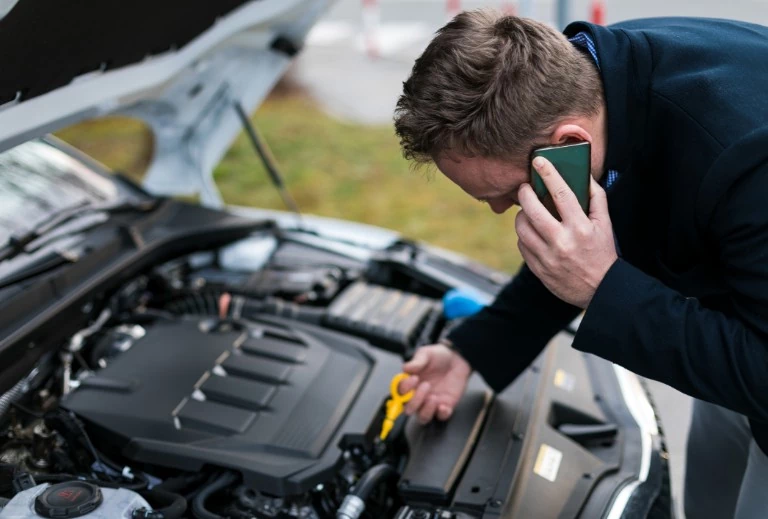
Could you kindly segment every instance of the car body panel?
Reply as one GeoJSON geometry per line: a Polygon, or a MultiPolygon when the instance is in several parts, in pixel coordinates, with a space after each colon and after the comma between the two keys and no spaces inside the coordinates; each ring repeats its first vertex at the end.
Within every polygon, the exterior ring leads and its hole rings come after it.
{"type": "MultiPolygon", "coordinates": [[[[182,47],[154,54],[146,48],[147,58],[111,70],[105,62],[96,71],[65,79],[66,83],[54,89],[27,99],[22,95],[26,78],[19,78],[18,96],[0,106],[0,151],[82,120],[116,114],[134,117],[146,122],[153,131],[155,151],[146,176],[146,187],[151,192],[164,195],[200,195],[202,203],[211,206],[221,206],[221,198],[212,180],[212,171],[241,129],[233,103],[238,103],[249,113],[259,105],[286,70],[293,56],[302,45],[308,31],[329,4],[329,0],[259,0],[246,2],[224,15],[182,47]]],[[[176,11],[166,8],[169,23],[184,24],[184,12],[195,7],[188,2],[176,2],[176,11]]],[[[0,35],[15,19],[14,14],[31,0],[23,0],[0,21],[0,35]]],[[[142,27],[135,27],[136,46],[141,46],[142,27]]],[[[12,76],[5,72],[4,77],[12,86],[12,76]]],[[[82,69],[87,70],[90,64],[82,63],[82,69]]]]}

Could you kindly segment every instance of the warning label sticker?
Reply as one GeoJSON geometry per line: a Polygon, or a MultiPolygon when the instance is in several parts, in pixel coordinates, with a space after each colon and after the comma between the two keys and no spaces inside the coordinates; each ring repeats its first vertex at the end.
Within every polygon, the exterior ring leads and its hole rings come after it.
{"type": "Polygon", "coordinates": [[[542,444],[539,450],[534,467],[534,473],[551,482],[555,482],[558,474],[559,469],[563,456],[562,452],[552,447],[545,444],[542,444]]]}

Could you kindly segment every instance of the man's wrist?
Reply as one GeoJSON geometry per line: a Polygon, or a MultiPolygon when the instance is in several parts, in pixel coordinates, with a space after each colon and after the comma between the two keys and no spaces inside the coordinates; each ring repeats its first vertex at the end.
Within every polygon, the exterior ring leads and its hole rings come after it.
{"type": "Polygon", "coordinates": [[[439,339],[436,344],[441,344],[445,346],[454,351],[458,351],[453,342],[449,339],[444,337],[444,338],[439,339]]]}
{"type": "Polygon", "coordinates": [[[474,369],[466,358],[462,354],[462,353],[450,339],[446,338],[442,338],[437,341],[437,343],[445,346],[454,353],[455,353],[458,358],[469,367],[469,373],[471,374],[474,370],[474,369]]]}

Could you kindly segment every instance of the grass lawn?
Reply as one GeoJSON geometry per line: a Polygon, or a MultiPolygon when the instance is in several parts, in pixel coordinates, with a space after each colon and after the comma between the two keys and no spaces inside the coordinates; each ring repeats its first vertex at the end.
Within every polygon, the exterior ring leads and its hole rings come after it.
{"type": "MultiPolygon", "coordinates": [[[[289,189],[303,212],[358,221],[397,230],[407,236],[460,252],[500,269],[513,272],[521,263],[514,232],[514,211],[498,217],[484,205],[472,199],[437,172],[411,171],[402,156],[391,126],[369,127],[340,122],[326,115],[309,99],[299,94],[284,94],[270,97],[253,116],[282,169],[289,189]]],[[[110,167],[140,179],[152,152],[152,137],[144,126],[136,121],[115,118],[84,122],[61,131],[57,135],[110,167]]],[[[262,165],[242,133],[215,170],[215,178],[225,202],[234,204],[283,209],[282,201],[270,184],[262,165]]]]}

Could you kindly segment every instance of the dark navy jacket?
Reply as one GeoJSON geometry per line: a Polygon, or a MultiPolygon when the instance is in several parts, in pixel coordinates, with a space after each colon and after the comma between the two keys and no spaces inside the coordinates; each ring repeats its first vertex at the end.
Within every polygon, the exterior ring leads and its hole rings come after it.
{"type": "MultiPolygon", "coordinates": [[[[747,23],[709,19],[669,18],[630,21],[607,27],[574,23],[565,30],[567,37],[587,30],[595,41],[606,95],[608,122],[606,170],[615,168],[620,176],[608,192],[609,209],[622,257],[609,270],[586,312],[573,345],[578,350],[593,353],[692,396],[729,408],[749,417],[757,443],[768,453],[768,28],[747,23]]],[[[552,295],[525,266],[492,305],[456,329],[449,338],[495,390],[502,390],[536,357],[548,340],[580,312],[552,295]]]]}

